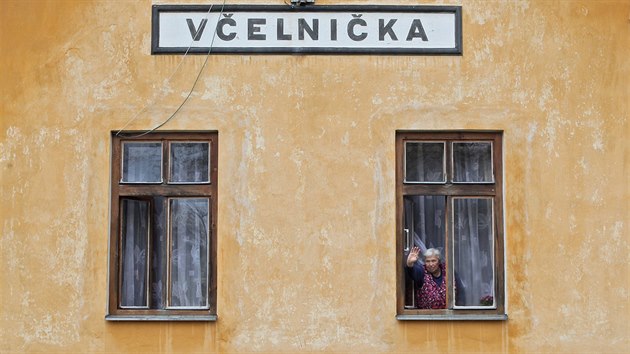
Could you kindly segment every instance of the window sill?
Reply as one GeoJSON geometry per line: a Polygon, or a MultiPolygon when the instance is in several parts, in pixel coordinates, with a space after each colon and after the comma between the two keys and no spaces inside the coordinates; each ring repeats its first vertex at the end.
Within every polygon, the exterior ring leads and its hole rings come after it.
{"type": "Polygon", "coordinates": [[[397,320],[406,321],[507,321],[508,319],[507,314],[490,314],[468,315],[470,314],[462,315],[450,315],[428,314],[426,315],[397,315],[396,318],[397,320]]]}
{"type": "Polygon", "coordinates": [[[201,316],[195,315],[196,316],[184,315],[106,315],[104,320],[111,321],[184,321],[207,322],[214,322],[218,319],[217,315],[205,315],[201,316]]]}

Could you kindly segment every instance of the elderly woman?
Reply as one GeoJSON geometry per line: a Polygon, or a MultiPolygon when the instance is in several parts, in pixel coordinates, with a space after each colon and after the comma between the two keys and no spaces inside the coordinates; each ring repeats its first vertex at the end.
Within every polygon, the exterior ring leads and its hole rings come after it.
{"type": "Polygon", "coordinates": [[[419,309],[442,309],[446,308],[446,292],[447,290],[445,278],[446,269],[440,258],[440,251],[431,247],[423,254],[425,258],[424,265],[417,263],[420,251],[419,247],[413,247],[407,258],[406,265],[407,274],[416,282],[416,302],[419,309]]]}

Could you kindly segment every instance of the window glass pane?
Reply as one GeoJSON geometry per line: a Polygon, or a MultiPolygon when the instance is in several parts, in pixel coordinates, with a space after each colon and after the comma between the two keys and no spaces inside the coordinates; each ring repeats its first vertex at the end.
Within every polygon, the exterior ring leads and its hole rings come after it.
{"type": "Polygon", "coordinates": [[[404,238],[403,238],[405,253],[403,258],[406,262],[410,250],[414,247],[420,248],[420,256],[414,268],[406,269],[405,294],[405,307],[410,308],[433,308],[438,303],[443,304],[439,307],[444,309],[446,291],[445,276],[435,282],[432,277],[428,278],[431,283],[424,284],[425,276],[419,276],[419,272],[426,272],[423,255],[427,249],[432,248],[439,250],[443,260],[445,240],[445,218],[446,196],[415,195],[417,196],[404,196],[404,238]]]}
{"type": "Polygon", "coordinates": [[[492,198],[453,198],[453,206],[454,268],[456,281],[455,306],[481,306],[494,307],[494,265],[493,220],[493,209],[492,198]]]}
{"type": "Polygon", "coordinates": [[[124,142],[123,147],[122,182],[127,183],[162,183],[162,144],[159,142],[124,142]]]}
{"type": "Polygon", "coordinates": [[[453,182],[493,182],[492,159],[492,142],[453,142],[453,182]]]}
{"type": "Polygon", "coordinates": [[[170,278],[171,282],[170,287],[170,307],[207,307],[208,271],[209,203],[208,198],[175,198],[170,200],[170,231],[171,243],[170,278]]]}
{"type": "Polygon", "coordinates": [[[445,182],[445,167],[444,163],[445,145],[443,142],[405,142],[405,182],[424,182],[441,183],[445,182]]]}
{"type": "Polygon", "coordinates": [[[122,200],[121,222],[122,226],[121,249],[121,288],[120,303],[121,307],[144,307],[148,306],[147,299],[147,276],[149,224],[149,203],[145,201],[126,199],[122,200]]]}
{"type": "Polygon", "coordinates": [[[170,182],[179,183],[200,183],[209,182],[209,143],[205,142],[179,142],[170,144],[170,182]]]}

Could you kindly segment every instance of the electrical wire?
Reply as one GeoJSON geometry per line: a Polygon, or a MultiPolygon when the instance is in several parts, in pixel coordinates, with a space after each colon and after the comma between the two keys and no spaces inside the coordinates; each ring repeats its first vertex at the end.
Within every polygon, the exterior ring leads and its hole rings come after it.
{"type": "MultiPolygon", "coordinates": [[[[117,136],[130,124],[143,112],[145,111],[147,107],[154,104],[156,100],[155,96],[154,98],[132,117],[115,135],[117,136]]],[[[179,70],[181,66],[189,52],[195,40],[193,37],[182,58],[179,62],[176,68],[166,81],[167,85],[174,76],[179,70]]],[[[210,13],[212,7],[211,5],[205,17],[210,13]]]]}
{"type": "MultiPolygon", "coordinates": [[[[190,98],[198,82],[201,75],[207,64],[216,35],[216,29],[215,27],[205,60],[197,75],[189,92],[183,101],[171,115],[164,121],[153,128],[141,134],[127,137],[130,138],[137,138],[148,134],[158,129],[166,124],[175,117],[175,116],[190,98]]],[[[116,137],[132,122],[136,119],[138,115],[144,111],[149,105],[145,105],[141,111],[140,111],[117,132],[116,137]]],[[[175,71],[166,82],[170,82],[170,80],[179,69],[185,57],[191,48],[194,41],[194,37],[175,71]]],[[[224,11],[226,0],[223,0],[222,6],[218,18],[220,19],[224,11]]],[[[213,4],[210,4],[206,17],[210,14],[213,4]]]]}

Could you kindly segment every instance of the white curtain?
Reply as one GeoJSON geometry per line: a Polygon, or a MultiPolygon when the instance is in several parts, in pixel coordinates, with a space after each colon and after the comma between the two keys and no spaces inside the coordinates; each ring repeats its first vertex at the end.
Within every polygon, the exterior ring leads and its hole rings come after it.
{"type": "Polygon", "coordinates": [[[162,144],[158,142],[125,142],[123,145],[123,154],[122,181],[126,183],[158,183],[162,181],[162,144]]]}
{"type": "Polygon", "coordinates": [[[124,307],[144,307],[148,306],[147,295],[147,255],[149,215],[149,203],[145,201],[129,199],[123,199],[121,204],[122,210],[122,230],[121,285],[120,304],[124,307]]]}
{"type": "Polygon", "coordinates": [[[418,196],[409,196],[405,197],[405,228],[408,229],[413,237],[413,245],[419,247],[423,254],[429,248],[435,248],[440,250],[444,255],[445,233],[445,212],[446,196],[416,195],[418,196]]]}
{"type": "Polygon", "coordinates": [[[444,142],[407,142],[405,146],[405,180],[408,182],[444,182],[444,142]]]}
{"type": "Polygon", "coordinates": [[[206,142],[189,142],[185,143],[171,143],[170,176],[171,182],[203,183],[209,181],[209,144],[206,142]]]}
{"type": "Polygon", "coordinates": [[[172,198],[170,207],[171,223],[171,306],[178,307],[207,307],[208,274],[209,202],[207,198],[172,198]]]}
{"type": "Polygon", "coordinates": [[[153,203],[152,230],[150,263],[152,276],[151,291],[151,298],[150,307],[154,309],[164,308],[166,306],[165,295],[165,288],[167,261],[167,232],[166,228],[167,220],[167,212],[166,197],[153,197],[153,203]]]}
{"type": "Polygon", "coordinates": [[[458,277],[459,285],[464,290],[457,293],[455,304],[459,306],[492,306],[494,302],[493,246],[492,231],[492,199],[486,198],[455,198],[453,202],[454,214],[454,225],[453,229],[454,243],[454,257],[455,271],[458,277]]]}
{"type": "MultiPolygon", "coordinates": [[[[427,248],[436,248],[443,252],[445,243],[445,214],[446,196],[415,195],[417,196],[406,196],[404,199],[404,224],[409,233],[411,246],[418,246],[423,254],[427,248]]],[[[416,307],[414,289],[416,285],[408,276],[405,281],[405,306],[412,308],[416,307]]],[[[404,253],[404,259],[405,261],[409,252],[404,253]]],[[[424,258],[420,257],[418,262],[422,263],[424,258]]]]}
{"type": "MultiPolygon", "coordinates": [[[[491,196],[477,198],[453,198],[453,226],[454,268],[460,289],[456,294],[455,305],[460,306],[494,306],[494,265],[493,220],[493,204],[491,196]]],[[[491,147],[490,143],[453,143],[455,180],[460,182],[481,183],[493,181],[492,170],[491,147]]]]}

